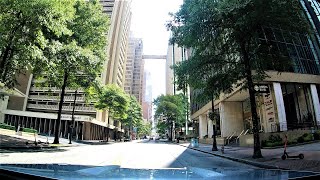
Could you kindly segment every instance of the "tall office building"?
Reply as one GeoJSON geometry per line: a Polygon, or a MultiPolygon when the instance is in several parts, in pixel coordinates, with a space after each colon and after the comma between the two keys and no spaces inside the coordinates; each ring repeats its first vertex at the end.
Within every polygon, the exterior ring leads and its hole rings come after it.
{"type": "MultiPolygon", "coordinates": [[[[21,74],[18,79],[20,85],[16,87],[17,92],[15,96],[11,96],[1,103],[0,110],[0,122],[4,122],[13,125],[20,125],[24,127],[31,127],[36,129],[41,133],[52,135],[54,133],[59,101],[60,89],[52,87],[35,87],[36,81],[31,74],[21,74]]],[[[128,34],[131,17],[130,5],[131,1],[113,0],[100,0],[103,7],[103,12],[109,15],[110,19],[110,28],[108,32],[108,46],[107,51],[108,59],[105,64],[102,74],[102,84],[116,84],[122,88],[124,84],[124,72],[126,61],[126,55],[128,40],[128,34]]],[[[115,135],[124,132],[119,122],[108,117],[107,111],[101,112],[96,110],[93,106],[93,102],[85,103],[84,90],[78,89],[75,107],[75,130],[73,136],[77,139],[91,140],[98,139],[105,139],[107,130],[109,127],[109,136],[113,139],[115,135]]],[[[62,109],[60,132],[60,137],[68,137],[68,125],[71,119],[71,115],[75,93],[75,90],[67,88],[62,109]]]]}
{"type": "Polygon", "coordinates": [[[174,70],[172,68],[172,66],[182,61],[186,60],[188,50],[182,47],[178,47],[178,45],[176,44],[174,45],[168,45],[167,55],[166,62],[166,94],[170,95],[177,94],[177,88],[174,82],[175,82],[176,78],[175,80],[174,70]]]}
{"type": "Polygon", "coordinates": [[[137,101],[142,105],[143,87],[142,88],[143,81],[144,61],[142,58],[143,47],[143,43],[141,38],[135,38],[131,36],[129,42],[129,46],[127,54],[128,55],[127,60],[126,67],[125,86],[124,88],[127,93],[136,97],[137,101]]]}
{"type": "Polygon", "coordinates": [[[143,87],[142,94],[143,98],[142,99],[142,109],[143,117],[146,122],[151,122],[152,120],[152,87],[151,83],[152,81],[151,77],[151,73],[145,70],[143,78],[143,82],[142,89],[143,87]]]}

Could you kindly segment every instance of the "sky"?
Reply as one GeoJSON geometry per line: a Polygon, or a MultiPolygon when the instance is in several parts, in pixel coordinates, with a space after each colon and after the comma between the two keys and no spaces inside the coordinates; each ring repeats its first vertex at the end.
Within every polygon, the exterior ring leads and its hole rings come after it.
{"type": "MultiPolygon", "coordinates": [[[[183,1],[184,0],[132,0],[131,8],[132,12],[131,30],[133,33],[134,37],[143,39],[143,54],[148,55],[167,55],[168,42],[170,33],[167,30],[165,25],[167,21],[171,19],[168,12],[176,12],[179,8],[183,1]]],[[[152,87],[152,95],[153,99],[161,94],[165,94],[165,60],[145,60],[145,70],[151,72],[152,82],[147,82],[147,84],[151,83],[152,87]]]]}

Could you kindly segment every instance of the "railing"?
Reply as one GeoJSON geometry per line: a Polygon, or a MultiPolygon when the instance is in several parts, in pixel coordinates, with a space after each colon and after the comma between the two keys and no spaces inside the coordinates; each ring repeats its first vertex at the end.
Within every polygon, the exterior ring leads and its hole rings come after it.
{"type": "MultiPolygon", "coordinates": [[[[29,98],[32,99],[39,99],[44,100],[42,99],[51,100],[59,100],[60,97],[59,96],[55,96],[41,95],[29,95],[29,98]]],[[[72,101],[74,100],[74,96],[65,96],[64,99],[66,101],[72,101]]],[[[78,97],[77,96],[76,101],[85,101],[85,98],[83,97],[78,97]]]]}
{"type": "Polygon", "coordinates": [[[234,131],[231,135],[226,138],[227,142],[227,144],[231,143],[229,142],[232,137],[237,133],[235,132],[234,131]]]}
{"type": "Polygon", "coordinates": [[[246,135],[248,133],[249,129],[247,129],[243,135],[246,135]]]}
{"type": "Polygon", "coordinates": [[[238,143],[238,141],[240,137],[240,135],[241,137],[244,132],[244,130],[242,131],[241,132],[237,137],[236,139],[236,143],[238,143]]]}
{"type": "MultiPolygon", "coordinates": [[[[26,107],[36,109],[43,109],[54,110],[58,110],[58,105],[51,105],[35,104],[30,104],[26,107]]],[[[94,107],[90,107],[76,106],[75,109],[75,111],[82,111],[95,112],[95,108],[94,107]]],[[[62,106],[62,110],[68,111],[72,111],[73,110],[73,106],[62,106]]]]}
{"type": "MultiPolygon", "coordinates": [[[[56,87],[31,87],[31,91],[50,91],[48,90],[55,91],[61,91],[61,89],[56,87]]],[[[67,88],[64,90],[74,92],[75,90],[76,89],[67,88]]],[[[78,92],[84,92],[84,89],[80,88],[79,87],[78,92]]]]}

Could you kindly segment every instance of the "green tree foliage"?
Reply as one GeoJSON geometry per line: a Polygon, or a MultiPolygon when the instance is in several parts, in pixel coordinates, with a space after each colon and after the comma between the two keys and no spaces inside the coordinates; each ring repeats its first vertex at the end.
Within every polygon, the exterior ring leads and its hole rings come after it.
{"type": "Polygon", "coordinates": [[[17,83],[16,78],[18,74],[23,73],[27,70],[33,70],[33,68],[47,64],[51,61],[45,54],[44,51],[50,44],[51,36],[59,37],[72,35],[72,30],[68,28],[68,24],[73,20],[75,11],[73,7],[74,5],[74,0],[33,0],[23,1],[1,0],[0,3],[0,30],[1,34],[0,39],[0,80],[3,84],[3,86],[10,89],[17,83]]]}
{"type": "MultiPolygon", "coordinates": [[[[121,123],[126,122],[126,118],[127,119],[129,114],[128,113],[130,100],[127,94],[120,88],[116,85],[112,84],[107,85],[100,89],[99,87],[95,93],[94,88],[89,88],[94,91],[90,92],[94,94],[92,96],[91,94],[91,99],[93,98],[97,100],[95,107],[96,108],[100,110],[106,110],[109,112],[108,119],[108,124],[110,123],[109,118],[110,120],[110,115],[111,116],[115,119],[119,120],[121,123]]],[[[109,128],[107,128],[107,142],[109,139],[109,135],[108,137],[109,132],[109,128]]]]}
{"type": "Polygon", "coordinates": [[[144,136],[150,135],[152,127],[151,128],[151,123],[147,122],[140,121],[140,122],[137,128],[137,133],[139,137],[143,136],[146,135],[144,136]]]}
{"type": "Polygon", "coordinates": [[[165,135],[166,132],[165,132],[168,127],[166,126],[168,126],[166,122],[167,121],[158,121],[156,128],[157,128],[157,133],[161,135],[165,135]]]}
{"type": "MultiPolygon", "coordinates": [[[[155,116],[154,114],[155,119],[160,119],[157,121],[162,121],[161,117],[162,118],[166,119],[166,128],[171,128],[173,120],[175,122],[175,126],[176,128],[183,127],[183,126],[186,121],[187,106],[188,102],[186,97],[182,94],[177,94],[179,95],[162,95],[156,98],[153,103],[156,107],[155,116]]],[[[164,125],[163,122],[162,125],[164,125]]]]}
{"type": "Polygon", "coordinates": [[[130,100],[123,90],[116,85],[112,84],[109,84],[102,88],[102,89],[96,96],[97,101],[94,107],[100,110],[106,110],[109,112],[109,116],[111,116],[116,119],[123,120],[121,119],[126,119],[128,116],[127,112],[129,108],[129,104],[130,100]]]}
{"type": "Polygon", "coordinates": [[[192,87],[199,90],[201,95],[209,97],[213,95],[218,98],[221,93],[228,93],[238,86],[248,88],[250,97],[251,109],[253,120],[254,144],[254,150],[253,157],[256,158],[262,157],[258,131],[258,118],[256,110],[255,93],[253,87],[253,82],[262,80],[268,75],[264,72],[270,69],[281,71],[286,71],[288,67],[291,67],[291,61],[280,51],[274,51],[275,47],[271,42],[261,45],[259,38],[262,29],[266,27],[272,27],[300,33],[308,32],[309,27],[298,0],[285,0],[281,1],[273,0],[221,0],[217,1],[199,0],[185,0],[179,11],[173,15],[173,21],[168,24],[168,28],[172,31],[173,35],[171,42],[176,43],[181,46],[192,48],[193,52],[188,61],[185,61],[175,67],[175,71],[178,77],[178,84],[181,89],[186,82],[192,87]]]}
{"type": "Polygon", "coordinates": [[[127,118],[123,119],[122,123],[127,126],[131,127],[137,127],[142,124],[141,123],[143,120],[142,113],[142,109],[135,96],[130,96],[129,101],[129,106],[127,111],[126,112],[127,118]]]}

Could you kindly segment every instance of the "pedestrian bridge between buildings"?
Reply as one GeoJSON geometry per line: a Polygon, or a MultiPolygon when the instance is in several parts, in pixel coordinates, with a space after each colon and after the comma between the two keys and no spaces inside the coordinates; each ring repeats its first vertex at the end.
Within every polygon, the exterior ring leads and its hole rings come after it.
{"type": "Polygon", "coordinates": [[[149,60],[155,59],[153,60],[157,59],[161,59],[166,60],[167,59],[167,55],[144,55],[143,54],[142,59],[151,59],[149,60]]]}

